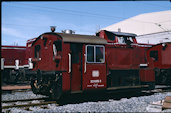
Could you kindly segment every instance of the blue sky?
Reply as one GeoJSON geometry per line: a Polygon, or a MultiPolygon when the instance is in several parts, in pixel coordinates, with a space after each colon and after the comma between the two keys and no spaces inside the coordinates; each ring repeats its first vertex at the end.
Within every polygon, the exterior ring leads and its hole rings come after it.
{"type": "Polygon", "coordinates": [[[171,2],[167,1],[120,1],[122,2],[116,1],[92,1],[94,2],[88,1],[74,1],[68,2],[70,1],[61,2],[57,1],[51,2],[23,2],[2,2],[1,13],[1,41],[1,45],[13,45],[17,43],[18,45],[25,46],[28,39],[34,38],[45,32],[50,32],[50,26],[56,26],[56,32],[61,32],[61,30],[70,29],[74,30],[78,34],[83,34],[94,35],[96,31],[102,28],[106,27],[110,25],[137,15],[144,13],[148,13],[162,11],[171,10],[171,2]]]}

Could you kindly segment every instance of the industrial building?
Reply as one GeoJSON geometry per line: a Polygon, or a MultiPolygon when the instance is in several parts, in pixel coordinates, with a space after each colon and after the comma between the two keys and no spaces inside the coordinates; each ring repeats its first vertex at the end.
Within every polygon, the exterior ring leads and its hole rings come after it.
{"type": "Polygon", "coordinates": [[[127,19],[112,25],[106,27],[101,29],[101,30],[118,31],[130,33],[134,33],[137,34],[137,40],[139,43],[143,43],[156,44],[164,42],[171,42],[171,10],[167,10],[167,11],[154,12],[150,13],[141,14],[127,19]]]}

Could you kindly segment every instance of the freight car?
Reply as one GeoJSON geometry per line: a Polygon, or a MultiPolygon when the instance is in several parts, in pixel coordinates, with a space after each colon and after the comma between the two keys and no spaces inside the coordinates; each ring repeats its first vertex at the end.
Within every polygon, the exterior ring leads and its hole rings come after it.
{"type": "Polygon", "coordinates": [[[2,82],[5,83],[16,83],[23,82],[27,80],[29,80],[25,75],[26,70],[28,70],[32,68],[32,66],[30,60],[31,59],[26,59],[26,47],[24,46],[7,46],[3,45],[5,46],[1,46],[1,66],[2,82]]]}
{"type": "Polygon", "coordinates": [[[152,60],[144,60],[145,52],[139,55],[139,51],[145,48],[140,48],[136,42],[135,36],[134,34],[120,33],[118,35],[114,33],[106,37],[105,36],[106,34],[102,31],[96,34],[98,36],[82,35],[74,34],[58,33],[54,32],[54,27],[52,32],[42,33],[31,45],[31,58],[33,65],[33,70],[36,74],[32,76],[31,85],[32,89],[35,94],[41,94],[50,96],[54,99],[59,99],[63,93],[79,93],[87,91],[95,91],[100,90],[109,91],[113,90],[136,89],[140,89],[144,88],[153,89],[154,87],[154,80],[155,82],[152,60]],[[127,40],[127,43],[119,44],[117,40],[119,40],[119,36],[122,37],[120,40],[127,40]]]}
{"type": "Polygon", "coordinates": [[[5,83],[16,83],[20,81],[21,81],[21,82],[26,80],[25,75],[25,69],[30,67],[29,63],[27,63],[27,59],[25,59],[26,47],[24,46],[1,46],[1,64],[2,82],[5,83]]]}
{"type": "Polygon", "coordinates": [[[154,46],[148,49],[150,50],[146,51],[148,52],[147,55],[148,53],[148,58],[152,58],[154,62],[155,72],[156,84],[160,84],[171,85],[171,59],[170,61],[171,55],[171,42],[167,42],[165,43],[161,43],[156,45],[152,45],[154,46]]]}

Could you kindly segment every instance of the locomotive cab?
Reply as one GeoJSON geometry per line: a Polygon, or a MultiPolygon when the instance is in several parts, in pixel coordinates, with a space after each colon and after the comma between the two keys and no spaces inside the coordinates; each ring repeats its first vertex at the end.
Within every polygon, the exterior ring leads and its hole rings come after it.
{"type": "Polygon", "coordinates": [[[130,45],[133,44],[137,44],[137,42],[135,38],[136,36],[136,34],[129,33],[117,32],[102,30],[100,32],[96,33],[96,36],[98,36],[107,40],[108,43],[113,43],[117,44],[115,43],[122,44],[130,45]]]}
{"type": "Polygon", "coordinates": [[[54,99],[59,99],[63,93],[75,93],[87,91],[98,90],[102,90],[106,88],[106,73],[105,52],[105,48],[106,40],[100,38],[96,36],[84,35],[78,35],[72,34],[60,33],[48,32],[50,33],[45,33],[41,35],[33,42],[31,47],[32,51],[32,55],[33,69],[37,74],[33,76],[31,84],[33,92],[37,94],[41,94],[50,96],[54,99]]]}
{"type": "Polygon", "coordinates": [[[136,38],[136,34],[120,32],[116,32],[110,31],[102,30],[96,34],[98,36],[102,38],[107,40],[108,43],[106,45],[106,50],[107,74],[107,84],[109,88],[107,89],[112,89],[112,87],[115,87],[120,86],[132,88],[137,86],[140,87],[146,87],[146,86],[152,89],[154,88],[154,73],[153,69],[152,64],[149,60],[149,58],[147,62],[146,53],[146,48],[144,48],[148,45],[138,44],[137,42],[135,36],[136,38]]]}

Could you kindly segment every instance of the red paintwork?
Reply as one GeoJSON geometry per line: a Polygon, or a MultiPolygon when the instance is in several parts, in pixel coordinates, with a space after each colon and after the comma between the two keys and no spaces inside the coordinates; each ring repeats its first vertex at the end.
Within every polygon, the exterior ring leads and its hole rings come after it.
{"type": "Polygon", "coordinates": [[[87,71],[83,74],[83,90],[92,89],[97,89],[106,88],[106,67],[105,63],[101,64],[88,64],[87,62],[86,67],[87,71]],[[93,77],[92,74],[93,71],[97,71],[95,70],[99,71],[99,77],[93,77]],[[93,82],[93,80],[95,81],[97,82],[93,82]]]}
{"type": "Polygon", "coordinates": [[[99,36],[106,39],[108,42],[108,44],[106,46],[106,62],[108,63],[107,65],[109,69],[115,69],[119,70],[126,69],[138,69],[140,64],[143,64],[148,63],[146,59],[146,55],[145,53],[148,47],[146,47],[142,44],[138,44],[135,38],[136,37],[132,37],[133,39],[133,43],[129,46],[125,44],[118,44],[118,40],[116,35],[115,40],[112,41],[108,39],[107,34],[106,36],[105,31],[101,30],[103,31],[100,31],[99,36]]]}
{"type": "MultiPolygon", "coordinates": [[[[85,71],[85,67],[84,62],[85,64],[84,60],[85,62],[85,56],[83,56],[83,70],[82,68],[83,72],[83,79],[82,83],[84,84],[82,84],[83,88],[81,89],[85,90],[92,89],[90,90],[95,89],[101,89],[106,88],[106,76],[107,78],[106,71],[106,62],[102,63],[86,63],[86,72],[84,72],[85,71]],[[93,71],[99,71],[99,77],[93,77],[92,75],[93,71]],[[99,83],[97,82],[92,83],[91,80],[95,80],[100,82],[99,83]]],[[[84,44],[83,48],[83,52],[84,54],[86,53],[85,48],[86,48],[84,44]]]]}
{"type": "Polygon", "coordinates": [[[25,62],[28,63],[28,59],[31,58],[32,55],[31,48],[32,43],[36,40],[36,38],[32,38],[34,39],[27,40],[26,47],[26,58],[25,62]]]}
{"type": "Polygon", "coordinates": [[[167,45],[165,49],[164,50],[162,44],[159,44],[155,45],[147,51],[148,57],[149,59],[150,57],[150,52],[153,51],[158,51],[158,60],[156,61],[154,61],[154,66],[155,68],[166,69],[171,68],[171,59],[170,61],[171,55],[171,43],[166,43],[166,45],[167,45]]]}
{"type": "MultiPolygon", "coordinates": [[[[106,39],[108,43],[118,43],[118,39],[116,35],[115,39],[116,38],[114,41],[108,39],[108,37],[105,31],[107,30],[101,30],[98,34],[101,38],[106,39]]],[[[137,42],[134,36],[133,38],[133,43],[136,44],[137,42]]]]}
{"type": "Polygon", "coordinates": [[[153,69],[140,69],[140,73],[139,71],[141,81],[144,82],[155,82],[155,73],[153,69]]]}
{"type": "MultiPolygon", "coordinates": [[[[33,58],[32,60],[34,64],[35,68],[34,66],[34,70],[41,69],[39,70],[48,71],[59,71],[64,70],[62,71],[67,71],[67,69],[65,68],[63,68],[62,63],[63,59],[68,55],[61,55],[63,56],[61,60],[62,60],[61,62],[60,60],[58,67],[56,67],[56,63],[54,59],[53,58],[53,47],[52,45],[55,40],[60,39],[60,37],[57,37],[53,35],[43,35],[44,37],[48,37],[47,40],[45,47],[44,44],[44,40],[41,39],[37,40],[35,44],[31,47],[32,49],[32,56],[33,54],[32,58],[33,58]],[[36,59],[34,56],[34,49],[36,45],[40,45],[41,46],[40,55],[41,60],[36,59]]],[[[63,54],[62,52],[61,54],[63,54]]]]}
{"type": "MultiPolygon", "coordinates": [[[[73,91],[88,90],[103,89],[107,88],[107,76],[109,72],[109,70],[139,70],[140,78],[142,82],[152,82],[155,80],[154,76],[153,65],[153,61],[147,58],[146,52],[149,47],[145,47],[150,45],[148,45],[138,44],[134,36],[133,38],[132,36],[133,42],[131,45],[123,44],[119,44],[118,41],[117,36],[114,41],[109,40],[106,34],[105,35],[105,31],[101,31],[100,33],[99,31],[99,38],[103,38],[107,40],[108,43],[104,45],[105,49],[105,62],[103,63],[86,63],[85,65],[85,58],[86,50],[85,52],[86,45],[94,45],[92,44],[85,44],[83,41],[81,46],[77,46],[82,49],[82,53],[79,53],[79,61],[80,62],[76,63],[71,62],[71,72],[69,72],[69,54],[73,55],[72,54],[72,49],[70,48],[74,46],[72,42],[65,42],[63,41],[63,37],[61,37],[57,34],[53,34],[47,33],[41,35],[34,41],[28,41],[27,46],[28,46],[30,42],[32,45],[29,49],[31,53],[27,56],[31,55],[32,60],[34,67],[33,65],[33,70],[36,71],[39,69],[42,71],[58,71],[62,72],[62,87],[63,91],[73,91]],[[59,56],[53,57],[53,42],[61,39],[62,43],[62,51],[56,53],[59,56]],[[40,57],[38,57],[42,59],[35,58],[34,53],[35,55],[35,47],[36,45],[40,45],[41,49],[40,50],[40,57]],[[148,64],[147,68],[144,69],[140,68],[140,64],[148,64]],[[100,76],[94,77],[92,76],[94,72],[100,76]],[[56,64],[56,60],[59,61],[58,66],[56,64]],[[47,39],[46,45],[44,38],[48,38],[47,39]],[[82,62],[81,60],[82,57],[82,62]]],[[[79,43],[75,43],[75,45],[79,45],[79,43]]],[[[97,44],[95,45],[99,45],[101,44],[97,44]]]]}
{"type": "Polygon", "coordinates": [[[143,82],[147,81],[145,82],[153,81],[155,80],[153,70],[153,63],[150,58],[147,61],[147,55],[146,53],[148,48],[149,48],[153,45],[149,44],[141,44],[137,43],[136,38],[132,36],[133,43],[130,44],[132,45],[123,44],[119,44],[117,36],[115,34],[115,40],[109,40],[104,30],[103,30],[99,32],[99,36],[107,40],[108,44],[106,44],[106,54],[107,70],[131,70],[129,69],[139,70],[140,66],[140,64],[148,64],[148,69],[150,70],[141,70],[140,73],[140,77],[143,82]],[[148,75],[148,79],[147,77],[148,75]]]}
{"type": "Polygon", "coordinates": [[[80,65],[78,64],[72,64],[72,72],[71,85],[71,89],[72,91],[76,91],[81,90],[81,72],[79,71],[80,69],[80,65]]]}
{"type": "Polygon", "coordinates": [[[19,60],[19,65],[22,66],[20,65],[25,65],[28,63],[25,62],[26,58],[25,60],[26,47],[24,46],[7,46],[3,45],[2,47],[1,45],[1,58],[4,58],[5,60],[4,65],[7,66],[5,65],[11,66],[15,66],[15,60],[19,60]]]}
{"type": "Polygon", "coordinates": [[[63,72],[62,75],[63,73],[62,78],[62,87],[63,91],[70,91],[71,87],[70,86],[70,79],[71,81],[70,74],[67,72],[63,72]]]}
{"type": "Polygon", "coordinates": [[[81,53],[79,53],[79,62],[77,63],[72,63],[72,67],[71,71],[72,69],[72,73],[71,76],[72,74],[71,81],[71,89],[72,91],[76,91],[81,90],[81,53]]]}
{"type": "Polygon", "coordinates": [[[56,63],[54,58],[53,60],[53,45],[52,47],[53,42],[59,39],[60,40],[61,38],[56,35],[45,34],[45,35],[42,36],[47,38],[46,46],[44,46],[44,40],[40,39],[36,41],[37,42],[32,45],[34,46],[31,46],[31,56],[34,67],[33,70],[37,70],[39,69],[43,71],[63,71],[62,76],[62,87],[63,91],[69,91],[71,87],[70,84],[70,79],[71,79],[69,71],[69,66],[68,68],[69,63],[68,59],[69,59],[68,53],[70,52],[70,45],[67,43],[63,43],[62,41],[62,50],[66,50],[57,54],[60,54],[61,58],[59,62],[58,67],[56,67],[56,63]],[[41,50],[40,55],[41,60],[36,59],[34,56],[34,48],[36,45],[40,45],[41,46],[41,50]]]}
{"type": "Polygon", "coordinates": [[[70,82],[71,78],[70,73],[68,73],[69,71],[69,59],[68,61],[69,57],[68,54],[70,51],[69,47],[70,49],[70,44],[67,43],[63,44],[63,49],[66,51],[63,51],[63,55],[65,55],[61,57],[63,57],[62,60],[63,63],[62,68],[63,70],[67,70],[61,74],[63,74],[62,77],[62,87],[63,91],[69,91],[71,88],[70,84],[72,83],[70,83],[71,81],[70,82]]]}
{"type": "Polygon", "coordinates": [[[43,41],[40,37],[37,41],[36,39],[35,43],[32,45],[31,49],[32,61],[34,65],[33,71],[34,69],[35,71],[39,69],[43,71],[63,71],[62,80],[62,85],[63,91],[70,91],[68,90],[75,91],[91,89],[104,88],[106,87],[106,65],[105,63],[101,64],[86,64],[87,71],[88,72],[84,73],[85,66],[84,68],[85,59],[85,55],[84,57],[85,51],[85,45],[87,44],[82,44],[82,55],[80,52],[79,57],[80,55],[79,63],[73,63],[71,64],[72,68],[70,74],[69,71],[69,55],[67,54],[71,53],[70,47],[71,45],[71,43],[64,43],[62,40],[62,50],[60,59],[59,64],[57,67],[54,59],[53,58],[53,50],[52,46],[53,42],[57,40],[61,40],[61,39],[58,35],[44,34],[41,36],[47,38],[47,43],[45,47],[44,44],[44,39],[43,41]],[[34,49],[36,45],[40,45],[41,47],[40,56],[41,60],[38,59],[34,57],[34,49]],[[92,78],[92,71],[95,70],[99,70],[99,77],[92,78]],[[90,83],[90,80],[96,80],[96,79],[100,80],[99,86],[96,86],[93,84],[97,84],[97,83],[90,83]],[[81,66],[81,54],[82,56],[82,68],[81,66]],[[89,87],[87,85],[93,85],[95,86],[89,87]],[[81,77],[81,72],[82,74],[82,80],[81,77]],[[80,70],[82,69],[82,73],[80,70]]]}
{"type": "Polygon", "coordinates": [[[127,69],[125,70],[130,69],[138,69],[140,64],[142,64],[146,63],[144,58],[144,54],[143,53],[145,52],[140,52],[144,50],[140,48],[131,48],[115,47],[114,46],[112,47],[107,45],[106,48],[106,52],[107,56],[106,59],[108,63],[108,65],[107,65],[109,69],[116,69],[118,70],[127,69]]]}

